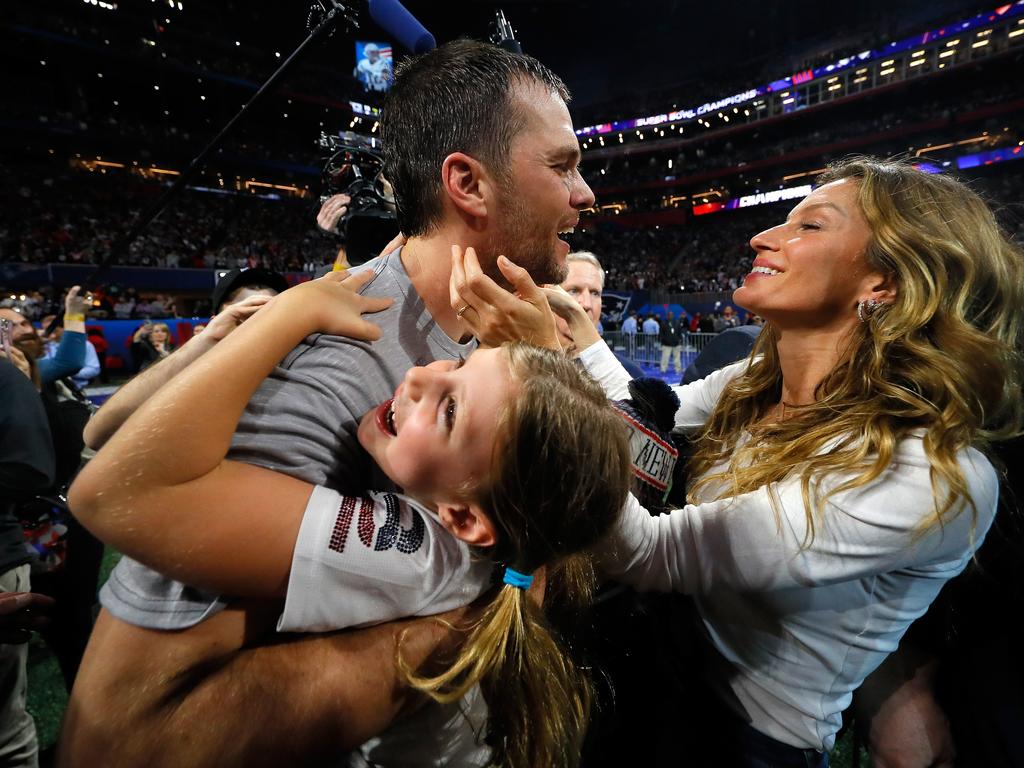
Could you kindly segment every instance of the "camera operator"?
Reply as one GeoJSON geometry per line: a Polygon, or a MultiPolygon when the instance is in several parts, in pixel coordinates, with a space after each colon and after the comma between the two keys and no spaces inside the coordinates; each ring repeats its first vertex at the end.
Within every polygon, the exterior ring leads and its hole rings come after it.
{"type": "Polygon", "coordinates": [[[316,218],[319,229],[341,241],[332,270],[337,271],[359,265],[381,253],[387,253],[405,243],[398,230],[394,194],[391,184],[382,174],[383,161],[380,149],[373,139],[347,131],[339,135],[321,134],[320,147],[332,153],[324,160],[321,182],[324,195],[316,218]]]}

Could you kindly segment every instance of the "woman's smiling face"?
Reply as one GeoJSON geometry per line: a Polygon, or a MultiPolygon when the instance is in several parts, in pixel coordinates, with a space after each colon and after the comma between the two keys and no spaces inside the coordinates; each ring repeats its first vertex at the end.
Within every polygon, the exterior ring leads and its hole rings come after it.
{"type": "Polygon", "coordinates": [[[856,323],[856,304],[882,277],[867,264],[866,252],[872,234],[859,205],[857,183],[849,178],[822,186],[811,193],[794,208],[784,223],[764,231],[752,238],[750,244],[756,253],[752,269],[734,295],[735,303],[772,321],[780,328],[828,329],[856,323]]]}

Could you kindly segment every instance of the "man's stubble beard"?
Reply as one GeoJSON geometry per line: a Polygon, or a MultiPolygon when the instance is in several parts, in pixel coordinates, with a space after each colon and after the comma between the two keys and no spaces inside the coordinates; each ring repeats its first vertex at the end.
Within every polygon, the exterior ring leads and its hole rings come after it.
{"type": "Polygon", "coordinates": [[[566,263],[559,264],[554,252],[550,233],[530,229],[530,213],[517,195],[515,190],[502,187],[504,201],[501,207],[497,231],[489,241],[489,253],[487,257],[490,267],[482,265],[486,273],[494,272],[499,283],[508,288],[507,282],[495,266],[498,255],[504,255],[515,264],[526,269],[536,284],[559,284],[565,280],[568,274],[568,267],[566,263]]]}

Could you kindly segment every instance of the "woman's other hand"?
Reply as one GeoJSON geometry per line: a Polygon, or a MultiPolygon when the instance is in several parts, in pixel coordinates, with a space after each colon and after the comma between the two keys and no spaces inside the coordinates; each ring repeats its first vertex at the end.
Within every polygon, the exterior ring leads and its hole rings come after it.
{"type": "Polygon", "coordinates": [[[482,345],[494,347],[506,341],[523,340],[537,346],[561,350],[554,319],[543,291],[535,284],[526,270],[514,264],[504,256],[498,256],[497,265],[516,293],[509,292],[483,273],[473,247],[463,250],[459,245],[452,245],[452,269],[450,283],[450,299],[452,307],[482,345]]]}
{"type": "Polygon", "coordinates": [[[577,352],[584,350],[601,339],[591,318],[575,298],[559,286],[546,286],[542,289],[552,311],[561,321],[559,330],[569,341],[573,350],[577,352]]]}

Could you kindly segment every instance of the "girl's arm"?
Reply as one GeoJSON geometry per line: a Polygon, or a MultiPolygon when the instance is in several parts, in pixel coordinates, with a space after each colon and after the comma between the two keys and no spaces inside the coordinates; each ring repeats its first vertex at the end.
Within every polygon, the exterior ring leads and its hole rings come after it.
{"type": "Polygon", "coordinates": [[[361,317],[361,313],[383,310],[390,302],[353,293],[373,274],[368,273],[342,281],[340,273],[293,288],[277,297],[230,336],[174,378],[132,416],[79,475],[70,493],[71,509],[88,528],[112,546],[176,579],[239,595],[283,594],[296,533],[312,486],[280,473],[224,460],[235,428],[248,400],[267,374],[299,341],[317,330],[367,340],[379,338],[379,329],[361,317]]]}
{"type": "Polygon", "coordinates": [[[120,387],[89,420],[83,434],[87,446],[97,451],[124,423],[128,417],[159,391],[162,386],[212,348],[268,302],[270,297],[263,295],[253,295],[234,305],[225,308],[212,318],[205,332],[190,339],[176,352],[142,372],[120,387]]]}

